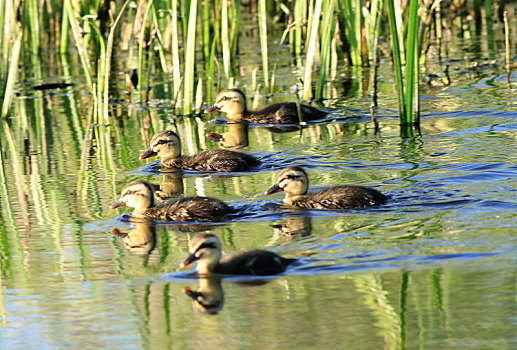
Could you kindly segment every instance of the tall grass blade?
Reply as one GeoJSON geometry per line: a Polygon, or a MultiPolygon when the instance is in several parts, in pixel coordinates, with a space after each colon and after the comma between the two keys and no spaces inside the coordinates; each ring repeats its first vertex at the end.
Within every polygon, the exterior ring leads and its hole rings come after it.
{"type": "Polygon", "coordinates": [[[198,0],[191,0],[188,22],[188,26],[187,39],[185,49],[185,69],[183,85],[184,83],[184,107],[183,105],[184,114],[188,115],[192,113],[192,107],[194,91],[194,69],[195,65],[196,31],[197,5],[198,0]]]}
{"type": "Polygon", "coordinates": [[[333,18],[334,14],[334,8],[336,0],[324,0],[324,11],[322,20],[321,37],[321,51],[320,68],[317,82],[316,97],[318,99],[324,97],[326,82],[327,84],[327,78],[329,74],[331,57],[330,58],[331,41],[333,36],[334,24],[333,18]]]}
{"type": "Polygon", "coordinates": [[[92,76],[92,72],[85,43],[79,23],[80,23],[77,9],[73,9],[71,0],[63,0],[67,3],[65,7],[68,12],[68,16],[70,23],[70,25],[75,42],[77,48],[87,84],[91,94],[94,95],[95,91],[92,76]]]}
{"type": "MultiPolygon", "coordinates": [[[[144,103],[144,94],[143,96],[145,76],[144,71],[144,50],[147,46],[145,42],[145,30],[148,20],[153,1],[149,0],[146,5],[145,10],[142,21],[141,26],[138,42],[138,70],[139,82],[138,87],[139,93],[140,103],[144,103]]],[[[139,5],[139,12],[141,8],[139,5]]],[[[144,2],[140,4],[146,4],[144,2]]]]}
{"type": "Polygon", "coordinates": [[[322,2],[322,0],[315,0],[315,4],[312,12],[313,14],[313,18],[310,22],[308,43],[306,55],[305,71],[304,75],[303,98],[308,101],[312,99],[312,71],[314,63],[316,52],[316,47],[319,35],[318,32],[322,2]]]}
{"type": "Polygon", "coordinates": [[[260,41],[261,45],[262,61],[265,87],[267,92],[269,92],[268,62],[268,54],[267,31],[267,19],[266,4],[266,0],[258,0],[258,20],[260,41]]]}
{"type": "MultiPolygon", "coordinates": [[[[179,44],[178,40],[179,36],[178,29],[178,21],[177,23],[178,15],[178,5],[177,0],[171,0],[171,24],[172,30],[171,34],[172,38],[171,49],[172,60],[173,82],[173,95],[176,101],[176,97],[179,96],[179,92],[182,81],[180,66],[179,44]]],[[[176,103],[177,106],[177,100],[176,103]]]]}
{"type": "Polygon", "coordinates": [[[399,113],[399,119],[401,124],[405,123],[406,117],[404,86],[402,71],[402,59],[401,55],[402,49],[399,41],[399,37],[397,29],[398,28],[395,11],[394,0],[387,0],[388,8],[389,23],[391,35],[392,50],[395,73],[396,85],[398,101],[399,113]]]}
{"type": "Polygon", "coordinates": [[[222,0],[221,19],[221,39],[223,59],[223,67],[226,80],[230,78],[230,40],[229,36],[228,15],[228,0],[222,0]]]}
{"type": "Polygon", "coordinates": [[[231,57],[235,57],[237,53],[238,43],[239,32],[239,28],[241,13],[241,0],[234,0],[233,3],[233,10],[234,8],[231,29],[231,57]]]}
{"type": "Polygon", "coordinates": [[[413,124],[413,114],[418,115],[418,99],[419,101],[418,88],[419,60],[418,33],[419,24],[418,5],[419,1],[411,1],[409,11],[408,41],[407,46],[406,80],[406,89],[405,93],[406,115],[405,124],[413,124]]]}
{"type": "Polygon", "coordinates": [[[11,51],[9,61],[9,68],[8,72],[7,79],[4,90],[2,91],[3,95],[2,102],[2,118],[6,117],[9,111],[11,103],[17,76],[22,41],[23,35],[23,31],[20,29],[11,51]]]}
{"type": "Polygon", "coordinates": [[[103,115],[104,121],[107,125],[109,117],[108,113],[109,99],[109,80],[111,73],[111,59],[113,50],[114,34],[122,15],[129,4],[132,0],[126,0],[119,12],[114,22],[111,24],[107,42],[105,58],[104,81],[103,88],[104,86],[103,109],[103,115]]]}
{"type": "Polygon", "coordinates": [[[349,53],[352,66],[360,66],[363,64],[362,59],[362,40],[361,35],[362,31],[361,20],[361,5],[360,0],[348,0],[346,1],[339,1],[340,7],[340,12],[344,20],[346,37],[349,44],[349,53]]]}

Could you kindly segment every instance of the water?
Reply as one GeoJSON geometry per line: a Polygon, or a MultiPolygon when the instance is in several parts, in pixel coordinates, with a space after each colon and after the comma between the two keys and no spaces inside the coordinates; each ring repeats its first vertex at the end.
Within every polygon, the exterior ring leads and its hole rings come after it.
{"type": "MultiPolygon", "coordinates": [[[[508,89],[502,71],[492,67],[482,68],[475,77],[467,77],[462,62],[451,62],[453,83],[450,87],[424,87],[422,136],[414,140],[400,139],[391,74],[388,66],[380,73],[387,78],[380,85],[380,133],[376,134],[369,123],[368,100],[352,78],[354,88],[347,92],[336,86],[338,99],[325,102],[332,115],[328,120],[290,131],[254,126],[233,131],[246,151],[260,157],[266,165],[249,173],[216,174],[162,173],[138,159],[153,133],[169,128],[177,130],[183,141],[185,154],[220,148],[204,134],[229,132],[230,127],[205,116],[194,118],[171,117],[167,84],[157,83],[151,103],[146,111],[121,99],[113,104],[114,122],[109,126],[87,125],[90,101],[80,83],[62,90],[34,91],[20,89],[12,118],[1,127],[0,230],[0,262],[2,269],[0,296],[0,348],[13,349],[96,348],[285,348],[345,348],[350,349],[407,348],[508,349],[517,347],[517,180],[517,129],[514,90],[508,89]],[[253,248],[266,248],[283,255],[298,257],[300,261],[283,275],[271,279],[203,281],[178,267],[188,253],[188,241],[199,227],[167,224],[149,225],[131,223],[121,209],[109,210],[124,185],[136,178],[162,184],[164,192],[214,196],[240,208],[244,215],[228,223],[201,227],[221,237],[225,253],[253,248]],[[348,211],[294,210],[280,206],[282,195],[264,196],[279,169],[293,163],[307,168],[313,190],[337,184],[358,184],[375,187],[391,197],[383,206],[348,211]],[[186,286],[204,291],[213,304],[209,311],[193,303],[183,290],[186,286]],[[126,238],[111,232],[114,228],[130,235],[126,238]]],[[[289,92],[288,67],[278,70],[289,92]]],[[[46,71],[50,83],[60,79],[46,71]]],[[[288,92],[278,99],[289,100],[288,92]]]]}

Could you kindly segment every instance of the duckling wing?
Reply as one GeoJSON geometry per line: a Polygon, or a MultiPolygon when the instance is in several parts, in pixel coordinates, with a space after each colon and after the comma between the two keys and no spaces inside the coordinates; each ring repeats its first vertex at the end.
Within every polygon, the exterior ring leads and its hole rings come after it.
{"type": "Polygon", "coordinates": [[[380,204],[386,201],[387,197],[378,191],[369,187],[357,186],[336,186],[321,191],[309,193],[306,198],[304,207],[322,209],[349,209],[358,208],[380,204]]]}
{"type": "Polygon", "coordinates": [[[225,274],[254,275],[272,275],[284,272],[287,266],[297,259],[292,259],[284,258],[272,252],[261,250],[250,250],[223,257],[218,266],[218,272],[225,274]]]}
{"type": "Polygon", "coordinates": [[[181,222],[192,221],[208,222],[225,220],[227,215],[235,212],[235,210],[222,201],[213,198],[203,197],[185,197],[174,201],[160,204],[160,205],[150,208],[147,213],[147,216],[164,221],[177,221],[181,222]]]}
{"type": "Polygon", "coordinates": [[[258,159],[250,155],[243,153],[227,150],[211,150],[200,153],[184,162],[185,165],[188,165],[188,169],[199,171],[217,171],[222,172],[245,171],[252,169],[260,163],[258,159]]]}
{"type": "MultiPolygon", "coordinates": [[[[300,119],[298,113],[298,107],[296,103],[292,102],[285,103],[275,103],[260,110],[252,113],[244,119],[252,122],[268,124],[296,124],[300,122],[300,119]]],[[[320,119],[325,117],[327,113],[309,105],[300,104],[301,121],[307,121],[320,119]]]]}

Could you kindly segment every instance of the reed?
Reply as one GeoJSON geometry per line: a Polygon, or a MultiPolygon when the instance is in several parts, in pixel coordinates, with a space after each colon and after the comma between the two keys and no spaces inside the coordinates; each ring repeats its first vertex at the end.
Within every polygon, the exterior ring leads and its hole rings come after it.
{"type": "Polygon", "coordinates": [[[22,30],[19,30],[9,55],[9,67],[7,75],[7,78],[2,86],[2,118],[5,118],[8,114],[10,107],[15,86],[21,49],[23,34],[22,30]]]}
{"type": "Polygon", "coordinates": [[[95,95],[93,80],[92,75],[92,70],[90,64],[86,43],[82,34],[83,32],[80,25],[81,21],[79,13],[79,9],[73,7],[73,3],[69,0],[63,0],[67,3],[64,7],[67,11],[67,17],[69,18],[70,26],[75,41],[75,45],[78,52],[83,69],[84,76],[86,80],[86,83],[92,95],[95,95]]]}
{"type": "MultiPolygon", "coordinates": [[[[142,11],[144,13],[136,16],[143,18],[139,24],[138,41],[138,70],[137,68],[139,78],[138,91],[141,104],[145,101],[144,96],[144,86],[145,78],[144,69],[145,61],[144,50],[148,48],[148,45],[146,41],[146,27],[149,19],[151,8],[153,3],[154,2],[150,1],[146,3],[144,1],[140,4],[146,5],[144,10],[142,5],[138,7],[138,11],[142,11]]],[[[147,87],[150,86],[148,82],[147,87]]]]}
{"type": "Polygon", "coordinates": [[[419,121],[419,57],[420,52],[418,43],[419,17],[418,13],[419,1],[413,1],[410,3],[409,14],[409,23],[408,28],[407,51],[406,76],[406,97],[405,95],[406,113],[405,120],[401,120],[401,124],[408,124],[410,125],[414,123],[418,125],[419,121]]]}
{"type": "Polygon", "coordinates": [[[347,41],[349,45],[349,53],[351,64],[355,66],[359,66],[363,65],[362,54],[362,39],[361,35],[362,31],[361,16],[361,4],[360,0],[350,0],[348,1],[339,1],[341,18],[345,25],[344,27],[347,41]]]}
{"type": "Polygon", "coordinates": [[[318,32],[320,21],[320,17],[322,2],[322,0],[316,0],[312,11],[313,16],[309,21],[309,36],[307,50],[306,55],[306,59],[303,86],[303,99],[308,101],[312,99],[312,72],[315,59],[318,39],[318,32]]]}
{"type": "Polygon", "coordinates": [[[192,113],[192,107],[194,92],[194,80],[195,82],[194,71],[195,64],[196,32],[197,6],[197,0],[191,0],[190,5],[190,9],[188,19],[188,26],[185,47],[185,70],[183,82],[184,92],[183,110],[184,114],[189,115],[192,113]]]}
{"type": "Polygon", "coordinates": [[[420,51],[418,43],[418,33],[420,20],[418,12],[418,1],[411,2],[408,13],[408,20],[407,47],[405,48],[400,44],[401,36],[400,27],[398,23],[397,12],[393,0],[388,0],[388,11],[391,34],[392,50],[396,79],[399,111],[399,119],[402,131],[404,135],[409,136],[413,135],[412,126],[419,126],[419,59],[420,51]],[[403,60],[402,55],[404,52],[407,54],[405,84],[402,72],[402,64],[403,60]]]}
{"type": "Polygon", "coordinates": [[[179,96],[180,88],[182,84],[182,80],[180,68],[179,41],[178,22],[177,23],[178,15],[178,5],[177,0],[171,0],[171,40],[171,57],[172,61],[173,83],[173,93],[174,105],[177,106],[177,97],[179,96]]]}
{"type": "Polygon", "coordinates": [[[222,7],[221,14],[221,39],[223,59],[223,67],[226,80],[230,78],[230,53],[231,49],[230,45],[229,26],[228,21],[229,23],[228,14],[228,0],[221,0],[222,7]]]}
{"type": "Polygon", "coordinates": [[[325,9],[322,19],[321,30],[320,29],[321,37],[321,55],[318,79],[317,78],[316,100],[324,97],[327,78],[329,75],[331,59],[331,42],[334,30],[334,23],[333,19],[336,0],[322,0],[324,1],[323,5],[325,9]]]}
{"type": "Polygon", "coordinates": [[[115,30],[116,30],[122,16],[130,2],[130,0],[126,0],[113,23],[111,24],[110,29],[108,36],[105,56],[104,69],[104,76],[99,76],[98,80],[104,79],[103,84],[104,89],[103,94],[103,118],[105,123],[108,123],[109,90],[109,80],[111,73],[111,59],[113,51],[114,36],[115,30]]]}
{"type": "Polygon", "coordinates": [[[239,28],[241,13],[241,0],[233,0],[232,7],[233,11],[231,24],[232,23],[230,31],[231,33],[231,57],[235,57],[237,55],[238,51],[239,28]]]}
{"type": "Polygon", "coordinates": [[[266,0],[258,0],[258,18],[259,34],[261,46],[262,60],[262,65],[264,77],[264,83],[266,91],[269,92],[269,80],[268,55],[267,29],[267,19],[266,4],[266,0]]]}

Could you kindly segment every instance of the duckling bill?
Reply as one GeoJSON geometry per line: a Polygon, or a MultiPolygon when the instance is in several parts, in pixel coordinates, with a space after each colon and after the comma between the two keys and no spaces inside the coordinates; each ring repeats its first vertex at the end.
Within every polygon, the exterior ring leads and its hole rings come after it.
{"type": "Polygon", "coordinates": [[[205,197],[184,197],[171,201],[158,204],[155,204],[154,189],[149,183],[141,180],[137,180],[128,184],[122,189],[120,199],[113,204],[109,209],[114,209],[124,206],[128,206],[134,208],[132,216],[137,217],[144,217],[156,220],[165,221],[187,222],[191,221],[208,222],[214,222],[226,220],[230,214],[236,213],[236,210],[222,201],[213,198],[205,197]]]}
{"type": "Polygon", "coordinates": [[[245,94],[240,89],[228,89],[220,92],[216,98],[215,104],[205,110],[205,113],[210,113],[220,111],[227,113],[229,118],[233,120],[241,120],[254,123],[263,124],[295,124],[308,121],[321,119],[325,117],[327,113],[314,107],[308,105],[292,102],[276,103],[268,106],[258,111],[251,111],[247,109],[246,98],[245,94]]]}
{"type": "Polygon", "coordinates": [[[168,168],[174,168],[193,171],[222,172],[237,172],[250,170],[258,166],[260,162],[256,157],[244,153],[228,150],[208,150],[192,156],[183,156],[181,153],[181,142],[179,136],[174,132],[170,130],[166,130],[154,135],[150,142],[150,148],[142,154],[139,158],[141,160],[156,156],[161,157],[161,165],[168,168]]]}
{"type": "Polygon", "coordinates": [[[283,258],[275,253],[264,250],[255,250],[245,251],[222,257],[222,248],[220,240],[214,234],[199,234],[192,239],[189,244],[189,255],[179,267],[185,268],[191,265],[192,263],[197,262],[197,272],[202,275],[211,273],[222,274],[245,275],[272,275],[281,273],[285,271],[288,265],[292,264],[296,259],[283,258]]]}
{"type": "Polygon", "coordinates": [[[308,176],[304,169],[298,166],[290,166],[282,170],[277,176],[276,183],[265,192],[265,195],[270,195],[279,192],[286,192],[284,203],[298,207],[317,209],[349,209],[360,208],[384,203],[387,199],[385,195],[375,189],[367,187],[351,185],[335,186],[315,192],[308,192],[309,183],[308,176]]]}

